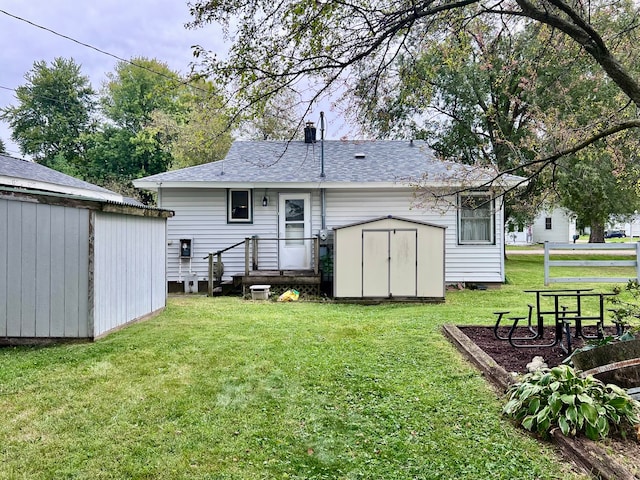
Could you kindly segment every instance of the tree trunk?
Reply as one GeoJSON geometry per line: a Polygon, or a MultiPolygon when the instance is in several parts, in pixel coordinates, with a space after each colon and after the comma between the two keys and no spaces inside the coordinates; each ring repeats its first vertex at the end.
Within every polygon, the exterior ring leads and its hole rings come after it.
{"type": "Polygon", "coordinates": [[[591,230],[589,238],[589,243],[605,243],[604,234],[604,225],[600,223],[592,223],[590,227],[591,230]]]}

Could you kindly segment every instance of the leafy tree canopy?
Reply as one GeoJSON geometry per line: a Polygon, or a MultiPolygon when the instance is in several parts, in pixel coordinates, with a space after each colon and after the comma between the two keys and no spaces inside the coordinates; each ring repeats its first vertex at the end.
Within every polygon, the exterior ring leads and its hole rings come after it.
{"type": "Polygon", "coordinates": [[[82,140],[84,134],[92,131],[96,127],[92,115],[95,104],[95,93],[90,84],[88,77],[81,74],[79,65],[72,59],[56,58],[50,65],[43,61],[34,62],[32,69],[25,76],[26,84],[16,88],[17,105],[0,109],[0,117],[8,122],[12,131],[11,137],[19,146],[23,154],[31,155],[38,161],[45,164],[53,164],[55,158],[60,155],[65,159],[65,163],[79,169],[83,160],[84,146],[82,140]]]}
{"type": "Polygon", "coordinates": [[[168,67],[166,63],[153,59],[142,57],[135,57],[127,62],[121,61],[115,66],[115,71],[107,74],[107,81],[103,90],[101,100],[105,115],[118,126],[127,129],[133,133],[137,133],[151,122],[152,113],[157,110],[173,114],[177,114],[181,111],[182,105],[179,99],[185,90],[185,85],[179,75],[168,67]]]}
{"type": "Polygon", "coordinates": [[[156,109],[151,116],[151,121],[146,130],[153,133],[161,141],[169,146],[173,159],[172,165],[174,169],[207,163],[223,159],[231,145],[232,141],[231,131],[234,124],[233,114],[226,108],[226,101],[219,90],[210,82],[202,80],[191,84],[194,88],[187,89],[180,99],[179,115],[156,109]]]}
{"type": "MultiPolygon", "coordinates": [[[[396,61],[400,58],[420,58],[426,44],[467,30],[473,19],[480,18],[486,23],[505,24],[521,29],[535,24],[546,26],[550,36],[561,37],[577,47],[576,61],[589,63],[594,73],[605,75],[617,91],[630,103],[640,108],[640,85],[637,74],[636,48],[629,48],[637,37],[637,9],[631,1],[597,0],[590,2],[554,0],[523,0],[484,2],[477,0],[452,0],[396,1],[384,0],[343,2],[335,1],[284,0],[279,2],[260,0],[198,0],[191,3],[192,27],[200,27],[212,22],[222,23],[234,44],[226,60],[209,56],[203,47],[196,50],[204,69],[226,84],[236,87],[236,97],[245,108],[284,88],[305,89],[307,77],[313,77],[319,85],[312,96],[313,100],[335,88],[344,88],[347,94],[354,93],[358,85],[369,84],[371,96],[384,96],[386,83],[400,78],[396,61]],[[612,19],[608,25],[595,25],[591,20],[596,11],[612,19]]],[[[611,121],[590,117],[591,130],[577,131],[569,141],[546,146],[544,150],[534,149],[535,161],[543,165],[556,162],[562,156],[575,153],[603,138],[640,125],[637,119],[615,118],[611,121]]],[[[550,58],[563,52],[549,47],[550,58]]],[[[429,85],[421,85],[424,92],[429,85]]],[[[538,81],[534,75],[529,81],[538,81]]]]}
{"type": "Polygon", "coordinates": [[[222,159],[231,143],[229,130],[232,116],[226,108],[224,98],[213,84],[203,81],[194,85],[156,59],[136,58],[118,63],[108,78],[98,102],[86,76],[80,74],[80,66],[73,61],[58,58],[50,66],[43,61],[34,63],[34,68],[25,76],[27,83],[17,89],[18,106],[0,110],[13,129],[12,136],[21,147],[22,152],[55,169],[128,195],[136,194],[131,184],[132,179],[165,171],[175,165],[184,166],[222,159]]]}

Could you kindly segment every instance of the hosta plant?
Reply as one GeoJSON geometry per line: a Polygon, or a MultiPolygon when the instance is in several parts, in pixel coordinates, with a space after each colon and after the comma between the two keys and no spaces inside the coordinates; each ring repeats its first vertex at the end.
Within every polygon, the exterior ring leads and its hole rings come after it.
{"type": "Polygon", "coordinates": [[[524,375],[520,382],[513,384],[508,391],[509,399],[503,410],[505,414],[512,418],[526,429],[546,436],[557,427],[566,436],[574,436],[578,433],[583,433],[589,438],[594,440],[608,436],[611,431],[625,432],[629,427],[640,423],[640,404],[633,399],[622,389],[614,385],[606,385],[591,376],[581,378],[569,365],[563,365],[550,369],[545,369],[524,375]]]}

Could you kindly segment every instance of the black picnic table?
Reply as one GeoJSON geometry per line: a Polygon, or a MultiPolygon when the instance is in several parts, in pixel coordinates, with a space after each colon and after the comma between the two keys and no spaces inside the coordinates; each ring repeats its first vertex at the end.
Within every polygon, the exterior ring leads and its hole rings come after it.
{"type": "Polygon", "coordinates": [[[536,297],[535,307],[530,304],[528,316],[514,316],[508,317],[512,322],[507,336],[500,335],[498,331],[501,322],[508,311],[495,312],[498,316],[494,329],[494,335],[501,340],[508,340],[511,345],[517,348],[529,348],[550,347],[561,344],[564,350],[571,354],[571,324],[574,323],[575,331],[574,337],[580,337],[589,339],[601,337],[605,318],[604,298],[615,294],[611,292],[594,292],[591,288],[579,289],[543,289],[525,290],[524,293],[534,293],[536,297]],[[555,325],[553,338],[547,343],[539,343],[544,337],[544,316],[553,316],[555,325]],[[587,298],[598,298],[598,312],[587,315],[583,312],[583,301],[587,298]],[[523,336],[514,336],[519,321],[527,319],[527,327],[530,334],[523,336]],[[586,335],[583,330],[583,321],[595,321],[596,335],[586,335]],[[543,310],[541,299],[545,297],[553,298],[553,307],[543,310]],[[533,320],[534,310],[535,308],[535,324],[533,320]],[[566,346],[562,343],[566,337],[566,346]]]}
{"type": "Polygon", "coordinates": [[[571,343],[571,337],[570,328],[571,322],[575,322],[575,338],[593,339],[598,338],[602,338],[605,317],[604,300],[606,296],[617,295],[612,292],[594,292],[566,293],[554,292],[552,293],[543,293],[542,296],[546,297],[550,297],[554,299],[555,336],[561,343],[563,338],[566,334],[568,354],[572,352],[571,343]],[[582,312],[581,303],[582,300],[591,297],[598,297],[598,310],[596,314],[586,315],[582,312]],[[588,335],[583,332],[582,327],[582,321],[595,321],[596,331],[596,335],[588,335]],[[561,298],[575,299],[575,310],[570,310],[566,305],[560,305],[561,298]]]}

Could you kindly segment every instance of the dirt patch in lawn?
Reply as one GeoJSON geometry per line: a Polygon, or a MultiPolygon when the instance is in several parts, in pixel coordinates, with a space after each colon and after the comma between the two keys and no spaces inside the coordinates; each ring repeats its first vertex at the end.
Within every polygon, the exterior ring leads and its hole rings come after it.
{"type": "MultiPolygon", "coordinates": [[[[478,326],[461,326],[456,329],[466,338],[462,341],[457,341],[447,334],[452,340],[483,372],[496,385],[504,387],[505,383],[513,381],[512,373],[526,373],[528,364],[536,356],[542,356],[549,367],[558,366],[567,357],[567,353],[558,345],[552,347],[540,346],[529,348],[515,348],[506,341],[496,339],[492,327],[478,326]],[[484,355],[490,357],[490,361],[480,358],[484,355]],[[462,345],[467,342],[467,346],[462,345]]],[[[591,470],[600,478],[611,479],[640,479],[640,444],[637,440],[614,438],[595,443],[582,438],[578,439],[566,439],[559,434],[554,436],[560,448],[576,462],[591,470]]],[[[585,342],[581,339],[573,341],[573,347],[577,348],[585,342]]],[[[516,335],[525,335],[524,330],[516,335]]],[[[538,343],[549,343],[548,339],[538,343]]]]}

